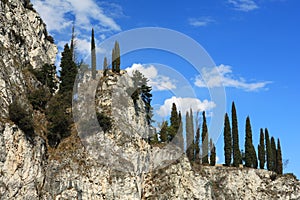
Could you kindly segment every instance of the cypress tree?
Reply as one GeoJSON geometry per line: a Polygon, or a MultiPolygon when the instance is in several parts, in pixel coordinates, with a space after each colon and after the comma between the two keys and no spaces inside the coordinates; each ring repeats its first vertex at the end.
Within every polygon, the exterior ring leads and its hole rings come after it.
{"type": "Polygon", "coordinates": [[[272,155],[271,157],[272,152],[271,150],[271,146],[270,142],[268,129],[265,129],[265,136],[266,152],[267,164],[267,168],[270,172],[272,167],[271,163],[271,159],[272,155]]]}
{"type": "Polygon", "coordinates": [[[259,163],[260,169],[264,169],[265,161],[265,150],[264,135],[263,129],[260,129],[260,144],[258,146],[258,151],[259,163]]]}
{"type": "Polygon", "coordinates": [[[256,169],[257,169],[258,165],[258,161],[256,151],[254,145],[252,145],[252,167],[256,169]]]}
{"type": "Polygon", "coordinates": [[[280,141],[278,138],[277,145],[277,157],[276,164],[277,162],[276,167],[276,172],[277,174],[281,174],[283,173],[283,169],[282,156],[280,141]]]}
{"type": "Polygon", "coordinates": [[[68,45],[69,44],[66,44],[62,53],[62,55],[60,67],[61,67],[60,74],[60,78],[61,82],[59,90],[60,95],[61,94],[65,94],[67,97],[69,105],[72,103],[72,95],[73,87],[76,77],[78,70],[76,64],[73,62],[72,57],[72,53],[68,45]]]}
{"type": "Polygon", "coordinates": [[[115,60],[116,58],[115,69],[118,74],[120,71],[120,49],[119,44],[116,40],[115,44],[115,48],[114,46],[115,52],[115,60]]]}
{"type": "Polygon", "coordinates": [[[73,22],[72,30],[72,34],[70,47],[72,54],[72,59],[74,63],[76,61],[75,52],[75,26],[73,22]]]}
{"type": "Polygon", "coordinates": [[[107,74],[108,68],[108,64],[107,59],[108,58],[104,57],[103,66],[103,75],[106,76],[107,74]]]}
{"type": "Polygon", "coordinates": [[[225,116],[224,129],[224,147],[225,161],[225,165],[227,166],[231,166],[232,146],[231,129],[229,119],[227,112],[225,116]]]}
{"type": "Polygon", "coordinates": [[[179,119],[179,123],[180,123],[178,131],[178,146],[182,149],[180,150],[184,151],[184,145],[183,130],[183,125],[181,113],[179,110],[179,116],[178,114],[179,119]]]}
{"type": "Polygon", "coordinates": [[[170,125],[169,141],[173,140],[173,139],[176,135],[179,128],[179,118],[176,105],[174,102],[172,105],[172,107],[170,121],[171,124],[170,125]]]}
{"type": "Polygon", "coordinates": [[[233,165],[238,168],[242,161],[241,154],[239,147],[239,142],[238,127],[237,116],[236,111],[235,104],[233,101],[232,106],[232,137],[233,155],[233,165]]]}
{"type": "Polygon", "coordinates": [[[216,148],[211,138],[210,141],[210,147],[211,151],[210,156],[210,164],[211,166],[215,166],[216,162],[216,148]]]}
{"type": "Polygon", "coordinates": [[[91,46],[91,58],[92,74],[92,78],[95,79],[96,79],[96,49],[95,44],[94,33],[94,29],[92,29],[92,33],[91,46]]]}
{"type": "Polygon", "coordinates": [[[276,157],[277,151],[274,137],[271,137],[271,153],[272,151],[271,156],[271,160],[270,158],[271,162],[271,171],[274,171],[275,172],[277,167],[276,164],[277,164],[276,162],[277,158],[276,157]]]}
{"type": "Polygon", "coordinates": [[[160,141],[163,142],[167,142],[168,140],[168,122],[166,121],[165,120],[162,124],[160,132],[160,141]]]}
{"type": "Polygon", "coordinates": [[[194,140],[193,123],[193,117],[192,110],[190,110],[190,114],[188,111],[186,114],[186,138],[187,142],[186,149],[187,156],[190,161],[193,161],[194,159],[194,140]]]}
{"type": "Polygon", "coordinates": [[[202,113],[203,118],[202,129],[202,163],[205,164],[209,164],[208,155],[209,151],[208,153],[208,131],[207,127],[206,120],[205,112],[202,113]]]}
{"type": "Polygon", "coordinates": [[[200,141],[200,128],[198,127],[196,131],[195,146],[195,162],[199,164],[200,164],[200,149],[199,145],[200,141]]]}
{"type": "Polygon", "coordinates": [[[253,148],[252,137],[252,132],[250,120],[250,119],[249,115],[246,120],[246,130],[245,147],[245,166],[248,167],[253,167],[253,157],[254,159],[253,151],[252,146],[253,148]]]}
{"type": "Polygon", "coordinates": [[[115,72],[116,70],[116,58],[115,49],[113,49],[112,52],[112,72],[115,72]]]}

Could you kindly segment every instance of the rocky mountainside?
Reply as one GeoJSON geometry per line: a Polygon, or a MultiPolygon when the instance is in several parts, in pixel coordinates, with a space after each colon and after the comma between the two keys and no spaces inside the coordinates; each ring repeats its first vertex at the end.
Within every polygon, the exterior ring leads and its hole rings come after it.
{"type": "MultiPolygon", "coordinates": [[[[53,63],[57,50],[48,35],[43,22],[27,1],[19,0],[1,0],[0,55],[0,89],[1,114],[0,125],[0,199],[171,199],[283,199],[300,199],[300,182],[290,175],[277,176],[265,170],[239,169],[227,167],[191,166],[186,156],[171,144],[163,148],[153,147],[148,144],[147,137],[153,130],[147,123],[143,101],[139,100],[134,104],[129,92],[134,85],[127,73],[123,71],[119,74],[111,73],[105,77],[98,73],[98,80],[92,80],[88,72],[77,82],[78,88],[78,94],[73,103],[73,108],[75,124],[71,136],[63,140],[56,149],[50,148],[37,129],[33,142],[27,140],[23,131],[7,118],[7,107],[16,96],[29,106],[27,94],[31,87],[37,87],[40,83],[35,80],[27,69],[28,65],[38,68],[45,63],[53,63]],[[95,116],[97,112],[103,112],[112,118],[112,129],[106,132],[100,130],[95,116]]],[[[39,113],[34,112],[34,118],[39,117],[39,113]]],[[[43,121],[39,120],[39,126],[43,126],[43,121]]]]}

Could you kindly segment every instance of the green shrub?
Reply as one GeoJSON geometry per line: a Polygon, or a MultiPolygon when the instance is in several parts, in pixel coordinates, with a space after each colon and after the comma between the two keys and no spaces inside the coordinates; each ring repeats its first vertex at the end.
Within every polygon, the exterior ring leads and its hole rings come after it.
{"type": "Polygon", "coordinates": [[[18,101],[13,101],[9,106],[9,118],[22,130],[23,130],[27,138],[28,139],[32,139],[34,135],[34,130],[33,121],[32,112],[30,109],[26,110],[18,101]]]}
{"type": "Polygon", "coordinates": [[[37,110],[44,111],[47,103],[51,95],[50,94],[49,90],[44,88],[39,89],[35,90],[29,94],[28,98],[30,102],[33,107],[33,109],[37,110]]]}
{"type": "Polygon", "coordinates": [[[106,132],[111,129],[112,125],[111,119],[110,117],[105,115],[105,114],[101,112],[102,113],[97,112],[96,115],[97,113],[97,118],[100,126],[104,132],[106,132]]]}

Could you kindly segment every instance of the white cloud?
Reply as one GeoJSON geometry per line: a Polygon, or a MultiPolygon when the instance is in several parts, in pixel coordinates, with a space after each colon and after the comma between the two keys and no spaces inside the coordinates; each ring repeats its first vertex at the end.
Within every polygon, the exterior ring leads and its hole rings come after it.
{"type": "Polygon", "coordinates": [[[257,82],[248,83],[244,78],[239,78],[237,79],[233,77],[231,66],[221,64],[220,66],[213,68],[203,68],[200,75],[196,77],[194,84],[199,87],[207,87],[211,88],[216,87],[231,87],[245,90],[246,91],[257,91],[257,90],[265,88],[268,84],[273,83],[269,81],[257,82]]]}
{"type": "Polygon", "coordinates": [[[164,117],[168,116],[170,114],[173,102],[174,103],[175,103],[179,111],[180,111],[184,114],[192,108],[193,111],[208,111],[213,109],[216,105],[214,102],[207,100],[200,101],[199,99],[195,98],[188,98],[176,97],[174,96],[170,98],[165,100],[164,103],[156,112],[159,116],[164,117]]]}
{"type": "Polygon", "coordinates": [[[209,17],[204,17],[202,18],[197,18],[199,19],[194,18],[190,18],[189,20],[189,24],[192,26],[197,27],[206,26],[211,23],[215,22],[216,21],[209,17]]]}
{"type": "Polygon", "coordinates": [[[38,11],[47,25],[49,31],[61,31],[65,28],[72,26],[72,20],[69,15],[71,14],[75,16],[76,25],[83,29],[90,30],[93,25],[101,25],[101,28],[104,29],[114,31],[120,31],[121,27],[115,22],[113,18],[109,17],[104,13],[104,9],[97,4],[95,0],[86,0],[82,1],[74,0],[33,0],[32,2],[37,11],[38,11]]]}
{"type": "Polygon", "coordinates": [[[253,0],[227,0],[229,1],[227,2],[233,6],[235,10],[242,11],[246,12],[254,10],[259,8],[255,1],[253,0]]]}
{"type": "Polygon", "coordinates": [[[153,87],[151,88],[155,91],[159,91],[176,89],[175,80],[172,80],[170,77],[158,74],[158,71],[154,65],[146,65],[134,63],[131,67],[126,68],[126,70],[131,77],[132,75],[132,73],[137,70],[138,71],[140,71],[145,77],[149,79],[149,85],[153,87]]]}

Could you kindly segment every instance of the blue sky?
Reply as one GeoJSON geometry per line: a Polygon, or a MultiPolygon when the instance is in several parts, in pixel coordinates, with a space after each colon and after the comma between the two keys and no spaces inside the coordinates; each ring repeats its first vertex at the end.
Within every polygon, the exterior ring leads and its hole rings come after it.
{"type": "MultiPolygon", "coordinates": [[[[206,74],[206,83],[212,87],[223,84],[226,92],[226,109],[230,114],[231,102],[235,101],[238,113],[241,150],[244,145],[245,119],[249,115],[251,119],[254,144],[257,145],[260,128],[268,128],[271,135],[280,139],[283,150],[283,158],[290,160],[284,172],[293,172],[300,178],[300,160],[297,154],[300,150],[298,143],[300,138],[298,126],[300,113],[300,92],[300,86],[298,82],[300,57],[300,27],[300,15],[299,10],[300,2],[296,0],[230,0],[200,1],[194,0],[186,2],[180,1],[141,1],[117,0],[105,1],[87,0],[83,1],[69,0],[52,0],[45,1],[33,0],[33,5],[41,15],[60,50],[66,42],[70,41],[72,24],[75,19],[77,39],[77,52],[89,64],[90,36],[91,27],[95,27],[99,68],[101,67],[101,56],[110,54],[107,49],[101,48],[101,42],[110,37],[127,30],[145,27],[159,27],[171,29],[182,33],[197,41],[207,52],[215,63],[219,73],[207,70],[202,76],[206,74]]],[[[172,101],[179,101],[183,113],[190,105],[187,101],[191,102],[194,109],[207,110],[209,116],[217,104],[210,98],[210,94],[201,77],[186,60],[170,53],[158,50],[146,49],[125,54],[122,58],[122,69],[131,68],[141,69],[149,77],[154,89],[153,105],[156,110],[156,120],[167,119],[166,112],[169,108],[172,101]],[[185,88],[184,93],[181,88],[185,88]]],[[[223,136],[217,142],[217,150],[220,164],[223,161],[223,136]]],[[[120,45],[122,54],[122,42],[120,45]]]]}

